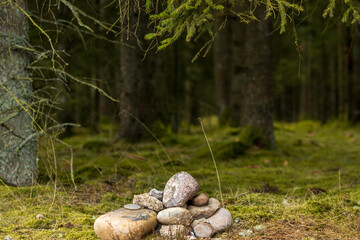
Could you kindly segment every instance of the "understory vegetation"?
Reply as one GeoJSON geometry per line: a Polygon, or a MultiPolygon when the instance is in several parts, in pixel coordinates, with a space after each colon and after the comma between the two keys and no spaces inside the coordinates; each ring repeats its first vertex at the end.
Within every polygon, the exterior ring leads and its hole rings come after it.
{"type": "MultiPolygon", "coordinates": [[[[275,130],[277,145],[277,150],[267,150],[263,148],[261,135],[248,128],[218,127],[217,119],[209,117],[203,120],[206,132],[216,160],[220,176],[225,207],[231,211],[234,221],[233,227],[229,231],[214,236],[223,239],[358,239],[360,228],[360,160],[360,126],[352,126],[339,122],[333,122],[323,125],[317,122],[305,121],[294,123],[275,123],[275,130]]],[[[161,124],[154,124],[151,129],[158,139],[154,139],[149,132],[148,140],[135,144],[124,141],[113,143],[117,128],[104,118],[100,127],[100,134],[92,135],[87,129],[81,128],[73,129],[74,135],[70,137],[62,137],[62,141],[71,145],[74,153],[73,166],[75,187],[71,179],[71,154],[66,145],[46,139],[40,139],[40,183],[33,187],[15,188],[0,184],[0,240],[9,235],[14,239],[97,239],[93,229],[93,223],[98,216],[130,202],[134,194],[148,192],[152,187],[162,190],[167,180],[176,172],[186,171],[196,178],[201,187],[201,191],[220,199],[220,195],[215,169],[201,128],[183,124],[178,135],[173,134],[161,124]]],[[[159,238],[152,234],[148,239],[159,238]]]]}

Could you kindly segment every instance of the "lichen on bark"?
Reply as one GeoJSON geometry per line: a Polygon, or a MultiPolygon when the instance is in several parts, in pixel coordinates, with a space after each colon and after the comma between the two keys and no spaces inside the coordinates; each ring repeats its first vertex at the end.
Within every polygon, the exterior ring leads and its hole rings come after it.
{"type": "Polygon", "coordinates": [[[36,181],[37,175],[37,143],[35,131],[32,114],[33,113],[30,107],[32,104],[32,85],[29,72],[26,68],[29,64],[29,55],[19,46],[26,46],[28,43],[28,19],[17,7],[14,2],[23,9],[26,9],[25,1],[19,0],[6,2],[2,4],[0,10],[0,17],[2,20],[0,23],[0,177],[6,184],[17,186],[27,186],[31,185],[36,181]]]}

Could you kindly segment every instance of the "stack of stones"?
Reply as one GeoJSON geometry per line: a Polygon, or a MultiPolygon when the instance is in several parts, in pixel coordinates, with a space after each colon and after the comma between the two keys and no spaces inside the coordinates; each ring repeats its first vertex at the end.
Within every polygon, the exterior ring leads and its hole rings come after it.
{"type": "Polygon", "coordinates": [[[112,239],[139,239],[143,236],[154,231],[158,225],[159,234],[168,239],[195,239],[198,237],[211,237],[216,233],[228,229],[232,224],[232,217],[230,212],[226,209],[221,207],[220,202],[214,198],[209,198],[207,194],[203,193],[198,194],[200,187],[194,178],[189,174],[185,172],[180,172],[171,177],[168,181],[163,191],[152,189],[149,193],[145,193],[140,195],[134,195],[133,204],[129,204],[120,209],[108,213],[101,216],[95,221],[94,228],[97,235],[103,240],[112,239]]]}

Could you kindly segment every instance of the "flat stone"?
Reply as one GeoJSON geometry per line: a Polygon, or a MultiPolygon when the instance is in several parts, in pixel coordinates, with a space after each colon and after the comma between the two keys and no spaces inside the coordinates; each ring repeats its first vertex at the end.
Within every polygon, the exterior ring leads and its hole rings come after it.
{"type": "Polygon", "coordinates": [[[208,204],[209,198],[208,194],[204,193],[200,193],[200,194],[194,197],[192,201],[192,205],[197,206],[203,206],[208,204]]]}
{"type": "Polygon", "coordinates": [[[180,207],[175,207],[173,208],[168,208],[163,210],[158,213],[157,218],[158,221],[163,224],[170,225],[186,225],[184,226],[190,225],[192,218],[191,214],[187,209],[180,207]]]}
{"type": "Polygon", "coordinates": [[[136,210],[141,209],[141,206],[137,204],[127,204],[123,207],[126,209],[131,210],[136,210]]]}
{"type": "Polygon", "coordinates": [[[165,186],[163,197],[163,203],[166,208],[182,206],[189,200],[193,198],[197,193],[200,189],[200,185],[197,182],[191,175],[186,172],[181,172],[172,176],[168,181],[165,186]]]}
{"type": "Polygon", "coordinates": [[[160,234],[163,238],[164,237],[172,239],[181,239],[185,236],[188,235],[188,231],[186,227],[182,225],[162,225],[160,229],[160,234]]]}
{"type": "Polygon", "coordinates": [[[160,191],[156,189],[151,189],[149,193],[148,194],[153,197],[157,198],[158,200],[162,201],[163,197],[163,191],[160,191]]]}
{"type": "Polygon", "coordinates": [[[214,198],[210,198],[207,205],[199,207],[197,206],[189,206],[188,209],[193,216],[194,219],[207,218],[211,217],[220,207],[221,206],[220,202],[216,199],[214,198]]]}
{"type": "Polygon", "coordinates": [[[210,223],[211,225],[214,229],[214,233],[215,233],[226,230],[231,227],[232,223],[232,217],[231,212],[224,208],[220,208],[214,215],[207,219],[206,218],[206,222],[210,223]]]}
{"type": "Polygon", "coordinates": [[[162,210],[163,210],[163,203],[159,200],[156,198],[151,196],[147,193],[143,193],[145,194],[135,195],[134,194],[133,200],[133,204],[136,204],[154,211],[158,212],[162,210]]]}
{"type": "Polygon", "coordinates": [[[207,222],[203,222],[203,223],[198,224],[193,228],[196,237],[210,237],[212,236],[214,232],[214,228],[208,223],[207,222]]]}
{"type": "Polygon", "coordinates": [[[121,240],[139,239],[143,236],[153,231],[157,224],[156,216],[156,212],[148,209],[128,210],[130,209],[121,208],[120,209],[104,214],[97,218],[94,224],[94,228],[95,232],[100,239],[104,240],[123,239],[121,240]]]}

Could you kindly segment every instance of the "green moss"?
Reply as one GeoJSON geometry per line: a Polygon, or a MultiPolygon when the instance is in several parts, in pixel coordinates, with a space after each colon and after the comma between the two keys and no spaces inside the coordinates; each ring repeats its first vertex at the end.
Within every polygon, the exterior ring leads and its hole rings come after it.
{"type": "Polygon", "coordinates": [[[98,152],[103,150],[104,149],[109,148],[109,146],[111,146],[108,139],[93,139],[95,140],[91,140],[84,143],[83,148],[87,150],[93,151],[97,151],[98,152]]]}
{"type": "Polygon", "coordinates": [[[331,210],[331,205],[328,203],[324,201],[314,200],[312,199],[308,201],[307,200],[305,208],[307,212],[317,215],[325,213],[331,210]]]}
{"type": "MultiPolygon", "coordinates": [[[[163,189],[166,182],[174,173],[185,170],[196,178],[201,187],[201,191],[220,199],[220,192],[214,165],[201,129],[194,126],[180,128],[180,135],[168,135],[168,129],[162,129],[160,140],[168,153],[170,160],[158,143],[150,138],[143,142],[131,144],[124,141],[111,145],[107,144],[111,134],[109,126],[98,135],[91,135],[85,130],[63,141],[73,144],[75,179],[80,190],[74,191],[69,174],[69,150],[63,146],[57,144],[57,170],[56,174],[51,148],[40,148],[42,185],[28,188],[16,188],[0,186],[0,223],[0,239],[10,234],[14,239],[26,239],[30,236],[34,239],[96,239],[93,229],[94,218],[104,213],[121,207],[125,204],[131,202],[134,194],[147,192],[152,188],[163,189]],[[56,177],[58,186],[54,188],[53,183],[44,181],[56,177]],[[38,213],[44,214],[46,219],[35,219],[38,213]],[[63,227],[69,221],[75,228],[63,227]],[[81,183],[87,183],[85,190],[81,188],[81,183]],[[46,169],[50,169],[51,176],[46,169]]],[[[223,127],[219,129],[213,119],[209,117],[205,127],[216,161],[220,176],[225,207],[231,210],[233,217],[249,225],[288,219],[312,219],[312,221],[332,221],[340,226],[350,218],[356,218],[360,211],[360,178],[359,167],[360,145],[357,139],[360,134],[360,128],[346,126],[342,123],[323,125],[316,122],[276,123],[277,150],[271,151],[255,146],[260,136],[257,131],[250,128],[239,128],[223,127]],[[261,189],[267,181],[271,187],[279,188],[279,193],[252,193],[251,189],[261,189]],[[309,191],[310,187],[325,189],[326,193],[313,196],[309,191]],[[341,185],[341,195],[339,189],[339,178],[341,185]]]]}
{"type": "Polygon", "coordinates": [[[119,196],[113,193],[107,192],[109,193],[104,194],[101,198],[101,202],[105,203],[108,202],[114,202],[119,201],[122,199],[119,196]]]}
{"type": "Polygon", "coordinates": [[[249,206],[238,205],[234,206],[230,206],[229,209],[235,219],[237,218],[243,220],[252,221],[256,220],[257,221],[261,221],[268,220],[274,217],[274,212],[269,207],[265,206],[249,206]]]}

